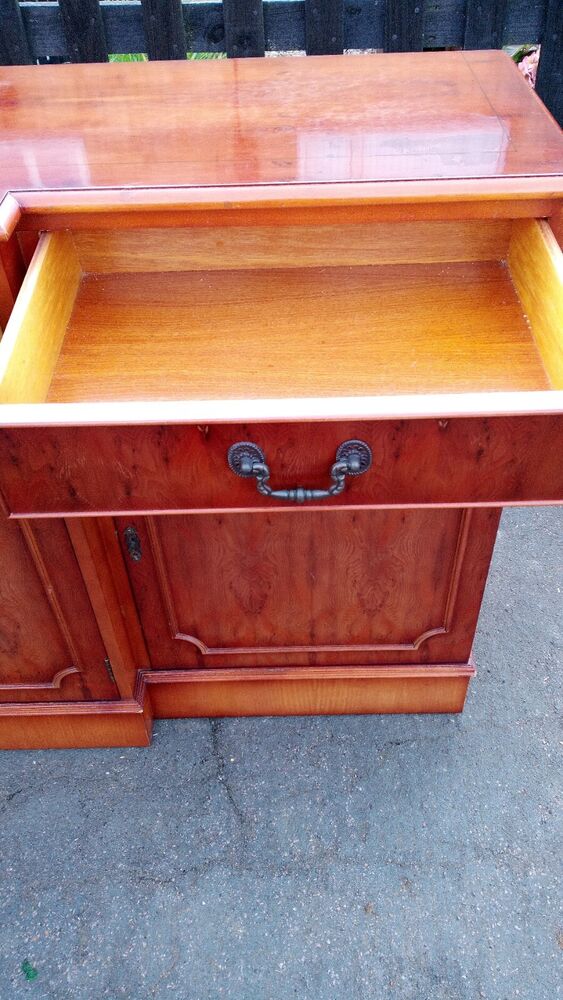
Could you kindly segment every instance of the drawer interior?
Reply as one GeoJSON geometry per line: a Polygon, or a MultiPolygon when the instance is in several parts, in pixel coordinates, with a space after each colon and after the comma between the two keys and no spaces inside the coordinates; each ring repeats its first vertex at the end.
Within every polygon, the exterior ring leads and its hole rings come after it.
{"type": "Polygon", "coordinates": [[[483,220],[473,221],[302,227],[55,232],[42,235],[0,347],[0,403],[97,401],[239,399],[542,390],[563,387],[563,352],[561,326],[563,271],[561,252],[547,224],[537,220],[483,220]]]}

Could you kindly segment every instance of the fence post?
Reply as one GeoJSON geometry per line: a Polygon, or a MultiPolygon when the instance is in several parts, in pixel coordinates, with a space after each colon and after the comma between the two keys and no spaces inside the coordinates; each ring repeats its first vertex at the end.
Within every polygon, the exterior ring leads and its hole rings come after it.
{"type": "Polygon", "coordinates": [[[22,19],[21,12],[17,0],[0,0],[0,21],[2,29],[0,33],[0,65],[13,65],[32,64],[33,60],[22,19]]]}
{"type": "Polygon", "coordinates": [[[385,23],[385,52],[393,52],[421,51],[423,47],[423,0],[386,0],[385,23]]]}
{"type": "Polygon", "coordinates": [[[307,55],[334,54],[339,54],[343,53],[344,28],[343,0],[305,0],[306,46],[307,55]]]}
{"type": "Polygon", "coordinates": [[[563,127],[563,5],[562,0],[549,0],[546,20],[541,44],[541,48],[536,85],[537,92],[557,121],[563,127]]]}
{"type": "Polygon", "coordinates": [[[148,56],[152,60],[171,60],[186,59],[188,49],[185,32],[181,0],[141,0],[145,36],[148,56]]]}
{"type": "Polygon", "coordinates": [[[223,11],[227,56],[232,57],[240,57],[263,56],[265,52],[265,41],[263,7],[262,0],[223,0],[223,11]]]}
{"type": "Polygon", "coordinates": [[[502,47],[506,7],[506,0],[467,0],[464,42],[463,49],[493,49],[502,47]]]}
{"type": "Polygon", "coordinates": [[[108,58],[108,53],[103,22],[98,0],[59,0],[59,8],[65,37],[69,54],[72,62],[106,62],[108,58]]]}

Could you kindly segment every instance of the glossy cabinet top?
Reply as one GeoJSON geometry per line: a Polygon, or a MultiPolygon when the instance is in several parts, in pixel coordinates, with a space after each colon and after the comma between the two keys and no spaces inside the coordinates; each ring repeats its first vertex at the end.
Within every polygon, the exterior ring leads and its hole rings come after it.
{"type": "Polygon", "coordinates": [[[559,128],[506,55],[491,51],[264,59],[78,65],[0,68],[0,201],[7,192],[170,187],[376,183],[483,179],[484,194],[489,180],[557,175],[563,168],[563,142],[559,128]]]}

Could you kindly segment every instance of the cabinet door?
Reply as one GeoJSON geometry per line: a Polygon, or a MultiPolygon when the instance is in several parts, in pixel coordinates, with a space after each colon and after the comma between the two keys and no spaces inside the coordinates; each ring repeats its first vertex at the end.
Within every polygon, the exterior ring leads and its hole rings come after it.
{"type": "Polygon", "coordinates": [[[499,517],[495,509],[447,509],[310,511],[295,508],[287,511],[159,516],[118,520],[118,529],[152,664],[158,668],[403,663],[460,663],[468,661],[499,517]]]}
{"type": "Polygon", "coordinates": [[[106,653],[64,523],[58,520],[10,521],[0,515],[0,702],[73,701],[89,699],[104,700],[118,698],[118,692],[106,666],[106,653]]]}

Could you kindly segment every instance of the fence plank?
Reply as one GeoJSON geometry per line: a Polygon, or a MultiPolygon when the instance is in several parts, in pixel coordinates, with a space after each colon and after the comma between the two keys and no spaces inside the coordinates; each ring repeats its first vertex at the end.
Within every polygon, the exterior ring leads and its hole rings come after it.
{"type": "MultiPolygon", "coordinates": [[[[24,25],[33,59],[48,57],[70,58],[63,31],[58,4],[55,0],[24,0],[20,5],[24,25]]],[[[144,52],[146,44],[140,0],[101,0],[101,8],[108,48],[111,53],[144,52]]],[[[305,49],[305,0],[268,0],[263,6],[267,50],[305,49]]],[[[196,3],[186,0],[182,6],[188,50],[206,52],[226,51],[222,4],[220,0],[208,0],[196,3]]],[[[372,0],[344,0],[344,48],[384,48],[385,3],[372,0]]],[[[424,30],[424,46],[430,48],[463,47],[464,35],[465,0],[425,0],[423,12],[424,30]]],[[[514,44],[539,41],[543,28],[546,0],[509,0],[503,44],[514,44]]],[[[12,4],[16,0],[0,0],[12,4]]]]}
{"type": "Polygon", "coordinates": [[[108,52],[102,18],[98,0],[59,0],[60,14],[68,52],[72,62],[105,62],[108,58],[108,52]]]}
{"type": "Polygon", "coordinates": [[[550,0],[548,8],[544,32],[541,44],[541,51],[537,77],[536,86],[539,95],[559,123],[563,128],[563,5],[560,0],[550,0]]]}
{"type": "Polygon", "coordinates": [[[344,45],[344,25],[343,0],[305,0],[306,52],[310,55],[333,54],[342,54],[344,45]]]}
{"type": "Polygon", "coordinates": [[[385,16],[385,4],[379,1],[367,3],[363,0],[345,0],[344,7],[344,49],[382,49],[384,44],[385,16]]]}
{"type": "Polygon", "coordinates": [[[225,39],[227,55],[233,57],[263,56],[265,51],[265,37],[263,7],[262,0],[223,0],[223,10],[225,33],[225,39]]]}
{"type": "Polygon", "coordinates": [[[542,35],[546,16],[547,0],[508,0],[505,11],[505,21],[502,45],[518,44],[539,41],[542,35]]]}
{"type": "Polygon", "coordinates": [[[108,4],[102,0],[101,9],[110,53],[145,53],[147,43],[141,3],[128,0],[113,0],[108,4]]]}
{"type": "Polygon", "coordinates": [[[141,0],[144,30],[146,41],[143,51],[147,52],[151,60],[166,60],[185,59],[188,48],[184,27],[181,0],[141,0]]]}
{"type": "Polygon", "coordinates": [[[466,0],[423,0],[423,30],[424,46],[431,48],[454,47],[462,48],[465,29],[466,0]]]}
{"type": "Polygon", "coordinates": [[[17,0],[0,0],[0,22],[1,26],[0,37],[0,65],[16,65],[29,64],[33,63],[32,54],[28,42],[21,14],[17,0]]]}
{"type": "Polygon", "coordinates": [[[466,22],[463,48],[468,49],[488,49],[501,48],[503,43],[506,6],[507,0],[467,0],[466,22]]]}
{"type": "Polygon", "coordinates": [[[263,9],[266,44],[266,49],[270,51],[299,50],[305,50],[306,45],[305,32],[305,4],[303,0],[268,0],[263,5],[263,9]]]}
{"type": "Polygon", "coordinates": [[[423,0],[386,0],[385,37],[385,52],[421,51],[423,46],[423,0]]]}

